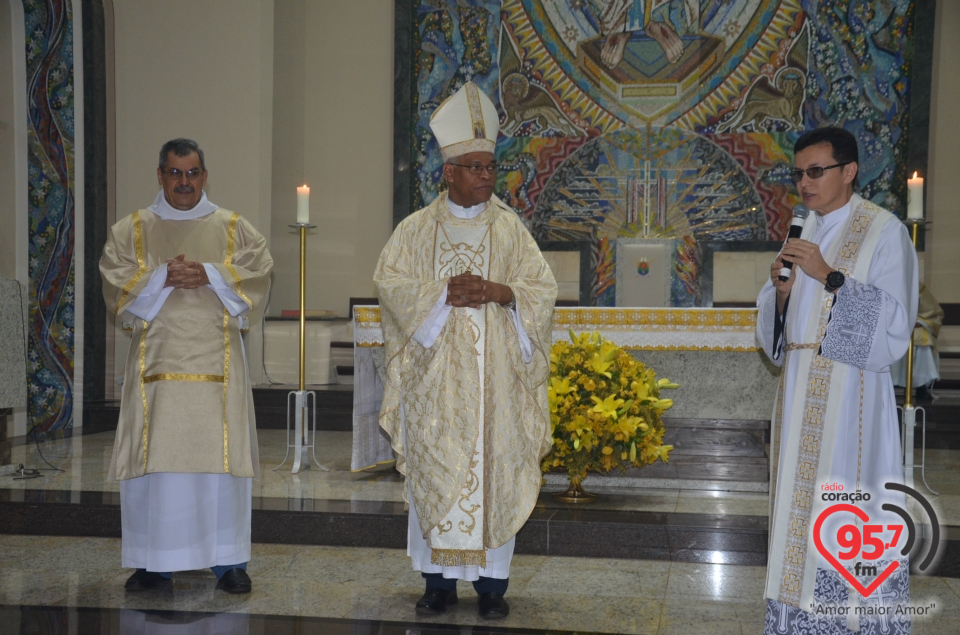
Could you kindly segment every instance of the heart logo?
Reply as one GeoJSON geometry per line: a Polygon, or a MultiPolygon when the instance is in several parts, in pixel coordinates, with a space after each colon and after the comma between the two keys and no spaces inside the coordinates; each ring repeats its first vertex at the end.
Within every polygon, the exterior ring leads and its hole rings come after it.
{"type": "Polygon", "coordinates": [[[825,509],[819,516],[814,527],[814,542],[819,552],[863,597],[867,597],[883,583],[896,569],[899,565],[899,561],[892,561],[884,571],[879,574],[869,586],[865,587],[842,565],[836,557],[827,550],[821,539],[821,528],[825,520],[834,513],[847,512],[854,514],[865,523],[870,520],[868,514],[862,510],[850,504],[838,504],[825,509]]]}

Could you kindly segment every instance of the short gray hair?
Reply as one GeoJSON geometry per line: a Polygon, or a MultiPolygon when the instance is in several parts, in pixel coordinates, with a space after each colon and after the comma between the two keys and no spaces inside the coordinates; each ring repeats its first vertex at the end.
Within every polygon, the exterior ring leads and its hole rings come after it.
{"type": "Polygon", "coordinates": [[[206,172],[204,154],[197,143],[190,139],[182,138],[178,138],[166,142],[161,148],[159,156],[159,168],[161,171],[165,170],[169,153],[172,152],[179,157],[185,157],[194,152],[198,154],[201,170],[206,172]]]}

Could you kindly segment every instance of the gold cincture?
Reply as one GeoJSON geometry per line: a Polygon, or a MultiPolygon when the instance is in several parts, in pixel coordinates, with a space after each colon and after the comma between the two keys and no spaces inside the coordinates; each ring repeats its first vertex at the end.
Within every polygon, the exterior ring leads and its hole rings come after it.
{"type": "Polygon", "coordinates": [[[160,381],[179,381],[224,383],[224,375],[172,373],[159,373],[152,375],[146,376],[142,379],[144,384],[160,381]]]}

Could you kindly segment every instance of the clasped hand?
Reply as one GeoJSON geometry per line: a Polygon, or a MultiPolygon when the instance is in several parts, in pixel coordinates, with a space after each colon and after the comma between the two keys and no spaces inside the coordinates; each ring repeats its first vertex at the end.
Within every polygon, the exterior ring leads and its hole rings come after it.
{"type": "Polygon", "coordinates": [[[790,292],[795,281],[797,265],[808,276],[826,285],[826,276],[833,270],[825,261],[817,244],[798,238],[791,238],[787,242],[771,266],[771,280],[779,296],[784,297],[790,292]],[[784,266],[784,262],[791,262],[795,265],[787,281],[779,280],[780,269],[784,266]]]}
{"type": "Polygon", "coordinates": [[[484,304],[491,302],[502,304],[509,303],[512,297],[512,292],[507,286],[484,279],[480,276],[468,273],[452,277],[448,280],[446,304],[455,307],[479,308],[484,304]]]}
{"type": "Polygon", "coordinates": [[[185,254],[180,254],[176,258],[167,260],[167,277],[164,286],[182,289],[195,289],[210,284],[210,282],[205,269],[201,263],[193,261],[185,261],[185,254]]]}

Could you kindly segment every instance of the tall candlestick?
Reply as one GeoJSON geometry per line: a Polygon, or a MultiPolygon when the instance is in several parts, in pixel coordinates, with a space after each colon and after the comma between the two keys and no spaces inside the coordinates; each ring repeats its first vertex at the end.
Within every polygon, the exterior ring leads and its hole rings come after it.
{"type": "Polygon", "coordinates": [[[309,198],[310,188],[304,184],[303,186],[297,188],[297,223],[304,224],[309,224],[309,198]]]}
{"type": "Polygon", "coordinates": [[[917,176],[917,172],[915,172],[913,178],[908,179],[908,195],[907,220],[921,220],[924,218],[923,211],[923,187],[924,179],[917,176]]]}

